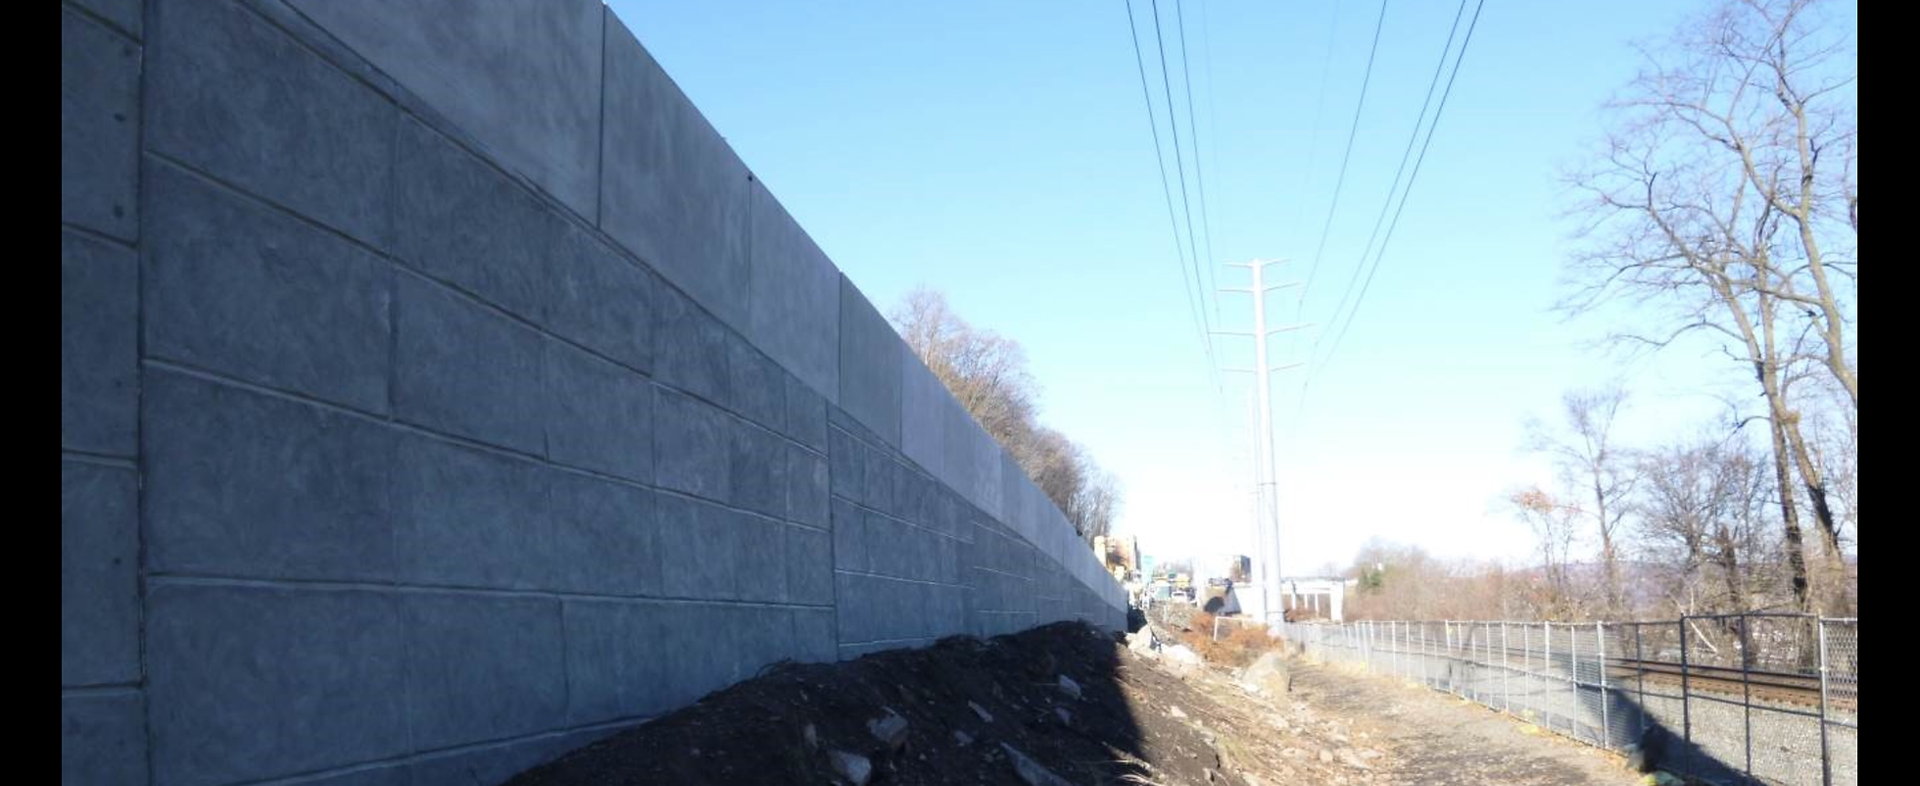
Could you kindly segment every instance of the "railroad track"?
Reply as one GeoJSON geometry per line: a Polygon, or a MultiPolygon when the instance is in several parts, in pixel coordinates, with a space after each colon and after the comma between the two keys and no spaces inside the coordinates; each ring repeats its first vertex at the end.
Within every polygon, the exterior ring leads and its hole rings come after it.
{"type": "MultiPolygon", "coordinates": [[[[1711,693],[1813,707],[1822,703],[1820,676],[1770,670],[1747,670],[1744,675],[1741,668],[1698,664],[1683,665],[1667,661],[1609,657],[1605,659],[1608,685],[1627,685],[1638,681],[1685,688],[1692,693],[1711,693]]],[[[1536,666],[1549,657],[1542,652],[1508,647],[1506,668],[1522,669],[1522,663],[1536,666]]],[[[1500,647],[1487,648],[1473,647],[1467,661],[1486,668],[1501,668],[1500,647]]],[[[1857,711],[1857,693],[1851,690],[1837,692],[1830,690],[1826,699],[1829,708],[1857,711]]],[[[1577,662],[1583,680],[1592,681],[1598,677],[1591,671],[1593,658],[1591,654],[1577,662]]],[[[1554,652],[1551,657],[1557,669],[1574,669],[1573,658],[1554,652]]],[[[1430,652],[1426,654],[1460,658],[1465,652],[1455,649],[1450,652],[1430,652]]],[[[1418,648],[1406,651],[1418,655],[1418,648]]]]}
{"type": "MultiPolygon", "coordinates": [[[[1685,684],[1688,690],[1750,696],[1775,701],[1817,707],[1821,702],[1821,682],[1818,676],[1772,671],[1746,671],[1733,667],[1692,664],[1685,666],[1670,662],[1609,658],[1606,666],[1610,683],[1621,683],[1627,680],[1646,679],[1672,685],[1685,684]]],[[[1829,690],[1827,701],[1829,707],[1857,710],[1857,696],[1850,692],[1839,695],[1829,690]]]]}

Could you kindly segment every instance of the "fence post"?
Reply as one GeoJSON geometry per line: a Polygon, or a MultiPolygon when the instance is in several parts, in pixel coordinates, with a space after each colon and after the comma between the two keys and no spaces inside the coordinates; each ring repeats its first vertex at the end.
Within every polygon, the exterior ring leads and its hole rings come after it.
{"type": "Polygon", "coordinates": [[[1687,749],[1691,750],[1690,693],[1690,662],[1687,644],[1687,625],[1688,617],[1684,614],[1678,622],[1680,647],[1683,719],[1683,739],[1687,744],[1687,749]]]}
{"type": "MultiPolygon", "coordinates": [[[[1485,657],[1482,667],[1482,673],[1493,670],[1493,649],[1494,645],[1493,626],[1491,621],[1486,621],[1484,625],[1485,637],[1485,657]]],[[[1483,698],[1481,703],[1490,708],[1492,707],[1491,696],[1491,679],[1489,675],[1483,679],[1483,684],[1487,686],[1482,693],[1483,698]]]]}
{"type": "Polygon", "coordinates": [[[1578,657],[1577,636],[1577,627],[1571,622],[1567,627],[1569,634],[1569,642],[1570,664],[1568,676],[1568,681],[1570,696],[1569,710],[1576,713],[1576,718],[1569,718],[1568,733],[1573,734],[1578,730],[1573,726],[1577,718],[1577,709],[1579,705],[1578,657]]]}
{"type": "Polygon", "coordinates": [[[1531,713],[1531,707],[1527,698],[1532,694],[1527,690],[1533,683],[1531,668],[1531,625],[1521,624],[1523,635],[1523,662],[1521,671],[1526,678],[1523,682],[1523,708],[1531,713]]]}
{"type": "Polygon", "coordinates": [[[1643,644],[1643,626],[1639,623],[1632,623],[1635,643],[1634,669],[1638,710],[1635,714],[1637,721],[1634,742],[1637,746],[1647,730],[1648,704],[1644,683],[1645,671],[1643,644]]]}
{"type": "Polygon", "coordinates": [[[1508,624],[1507,620],[1501,620],[1501,659],[1503,711],[1511,713],[1510,670],[1509,663],[1510,645],[1508,639],[1508,624]]]}
{"type": "Polygon", "coordinates": [[[1822,782],[1823,786],[1831,786],[1832,781],[1828,737],[1827,709],[1828,705],[1828,664],[1825,620],[1816,618],[1821,695],[1819,711],[1821,750],[1822,782]]]}
{"type": "Polygon", "coordinates": [[[1407,648],[1400,638],[1400,626],[1406,624],[1405,623],[1388,623],[1388,636],[1394,637],[1394,674],[1407,679],[1407,648]]]}
{"type": "Polygon", "coordinates": [[[1743,689],[1743,700],[1742,704],[1744,733],[1745,773],[1751,778],[1753,769],[1752,760],[1751,696],[1750,671],[1751,650],[1750,639],[1750,617],[1743,613],[1737,617],[1740,624],[1739,654],[1743,689]]]}
{"type": "Polygon", "coordinates": [[[1597,641],[1597,660],[1599,676],[1599,691],[1602,719],[1602,749],[1611,749],[1612,739],[1610,735],[1610,721],[1607,694],[1605,643],[1605,630],[1604,623],[1596,621],[1595,625],[1597,641]]]}

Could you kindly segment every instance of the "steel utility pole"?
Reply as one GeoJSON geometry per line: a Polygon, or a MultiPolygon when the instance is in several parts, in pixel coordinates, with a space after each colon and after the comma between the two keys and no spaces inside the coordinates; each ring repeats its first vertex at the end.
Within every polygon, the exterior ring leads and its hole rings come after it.
{"type": "Polygon", "coordinates": [[[1246,263],[1228,263],[1229,267],[1248,268],[1251,274],[1251,286],[1246,288],[1222,287],[1220,291],[1249,293],[1253,300],[1253,331],[1214,331],[1220,334],[1250,336],[1254,339],[1254,366],[1248,369],[1229,368],[1225,370],[1251,372],[1255,378],[1256,414],[1254,453],[1254,467],[1256,475],[1255,514],[1255,582],[1260,588],[1264,621],[1271,625],[1279,622],[1281,613],[1280,555],[1270,376],[1273,372],[1301,366],[1297,363],[1276,367],[1270,365],[1267,342],[1269,335],[1308,327],[1303,324],[1268,329],[1266,319],[1266,293],[1298,285],[1297,281],[1268,286],[1264,282],[1264,268],[1286,260],[1256,260],[1246,263]]]}

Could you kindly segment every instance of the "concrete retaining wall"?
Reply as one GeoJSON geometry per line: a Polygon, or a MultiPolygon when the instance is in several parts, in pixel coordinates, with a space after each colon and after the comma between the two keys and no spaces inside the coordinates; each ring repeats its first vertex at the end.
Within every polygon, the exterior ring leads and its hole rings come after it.
{"type": "Polygon", "coordinates": [[[677,707],[781,659],[825,661],[960,633],[993,634],[1075,616],[1119,628],[1125,599],[1056,510],[933,378],[609,11],[593,0],[462,3],[451,0],[85,0],[62,3],[62,782],[232,785],[241,783],[414,784],[492,782],[583,742],[677,707]]]}

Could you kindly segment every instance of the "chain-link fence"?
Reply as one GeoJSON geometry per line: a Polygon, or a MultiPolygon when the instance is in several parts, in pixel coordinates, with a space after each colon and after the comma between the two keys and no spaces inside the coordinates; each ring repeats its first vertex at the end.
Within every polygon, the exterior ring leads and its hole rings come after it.
{"type": "Polygon", "coordinates": [[[1599,623],[1460,621],[1379,621],[1285,624],[1282,635],[1316,658],[1361,664],[1371,670],[1418,682],[1514,715],[1551,731],[1649,761],[1657,768],[1720,784],[1857,784],[1857,620],[1785,614],[1693,615],[1670,621],[1599,623]]]}

